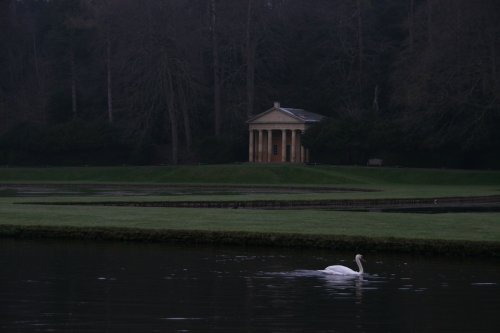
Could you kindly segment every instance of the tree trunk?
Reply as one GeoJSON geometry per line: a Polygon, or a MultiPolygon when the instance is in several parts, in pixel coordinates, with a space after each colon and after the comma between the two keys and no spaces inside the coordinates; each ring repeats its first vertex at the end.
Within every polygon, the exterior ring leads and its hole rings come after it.
{"type": "Polygon", "coordinates": [[[363,28],[362,7],[361,0],[357,0],[357,26],[358,34],[357,38],[358,44],[358,79],[360,88],[361,90],[362,85],[363,69],[364,53],[363,32],[363,28]]]}
{"type": "Polygon", "coordinates": [[[214,93],[214,122],[215,136],[219,137],[221,133],[221,125],[222,121],[221,116],[221,85],[219,55],[218,51],[217,28],[217,21],[216,0],[211,0],[211,6],[210,10],[211,14],[212,45],[213,67],[214,93]]]}
{"type": "Polygon", "coordinates": [[[414,41],[415,13],[415,0],[410,0],[409,6],[408,19],[408,24],[409,44],[409,48],[411,53],[413,53],[414,49],[414,41]]]}
{"type": "Polygon", "coordinates": [[[46,100],[45,89],[45,85],[41,76],[40,69],[38,51],[38,45],[35,32],[34,31],[32,36],[33,50],[33,60],[38,90],[39,100],[39,110],[41,113],[41,119],[42,123],[47,123],[47,117],[45,112],[46,100]]]}
{"type": "Polygon", "coordinates": [[[42,83],[41,85],[41,80],[39,66],[38,53],[38,49],[37,45],[36,36],[34,32],[32,36],[33,52],[33,57],[35,72],[36,77],[37,81],[38,88],[41,89],[42,83]]]}
{"type": "Polygon", "coordinates": [[[377,84],[374,89],[374,96],[372,106],[373,111],[378,112],[379,110],[379,101],[378,103],[379,95],[379,87],[377,84]]]}
{"type": "Polygon", "coordinates": [[[76,71],[75,57],[74,50],[73,41],[71,41],[70,50],[70,71],[71,91],[72,111],[72,115],[73,119],[76,119],[78,115],[77,104],[77,92],[76,71]]]}
{"type": "Polygon", "coordinates": [[[248,0],[247,13],[246,38],[246,79],[247,107],[247,118],[249,118],[253,115],[254,111],[255,80],[255,47],[256,49],[255,41],[255,37],[252,33],[252,10],[253,0],[248,0]]]}
{"type": "Polygon", "coordinates": [[[107,86],[107,99],[108,115],[108,119],[109,123],[113,123],[113,115],[112,92],[112,82],[111,59],[111,45],[109,35],[109,31],[107,31],[106,34],[106,52],[107,86]]]}
{"type": "Polygon", "coordinates": [[[496,40],[497,38],[496,33],[493,33],[491,39],[490,49],[491,67],[491,76],[493,84],[493,90],[495,97],[499,97],[500,93],[499,92],[498,75],[497,70],[497,59],[496,40]]]}
{"type": "Polygon", "coordinates": [[[175,96],[173,80],[169,64],[167,64],[167,73],[166,71],[167,79],[167,87],[166,98],[167,110],[169,117],[170,122],[171,142],[171,161],[174,165],[178,164],[178,125],[177,118],[175,110],[175,96]]]}
{"type": "Polygon", "coordinates": [[[17,19],[17,0],[11,0],[9,5],[10,13],[10,22],[12,26],[17,27],[18,22],[17,19]]]}
{"type": "Polygon", "coordinates": [[[178,86],[179,92],[179,103],[183,118],[184,128],[184,133],[187,153],[191,153],[192,143],[191,122],[189,113],[189,109],[187,99],[187,93],[185,87],[184,89],[185,84],[179,82],[178,86]]]}
{"type": "Polygon", "coordinates": [[[432,25],[433,27],[432,18],[432,0],[426,0],[427,10],[427,23],[426,21],[427,27],[427,37],[429,45],[431,45],[432,47],[433,41],[433,30],[432,25]]]}

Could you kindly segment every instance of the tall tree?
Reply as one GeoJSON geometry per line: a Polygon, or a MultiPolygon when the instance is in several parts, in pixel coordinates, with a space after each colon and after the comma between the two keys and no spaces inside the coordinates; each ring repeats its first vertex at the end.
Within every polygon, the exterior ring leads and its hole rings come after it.
{"type": "Polygon", "coordinates": [[[219,56],[218,33],[218,19],[217,0],[210,0],[210,26],[212,46],[212,56],[213,78],[213,94],[214,126],[214,133],[217,138],[221,135],[222,121],[222,115],[221,92],[222,87],[221,72],[220,60],[219,56]]]}
{"type": "Polygon", "coordinates": [[[359,86],[362,87],[363,68],[364,56],[363,25],[363,13],[362,0],[356,0],[357,24],[357,45],[358,51],[357,49],[358,67],[358,76],[359,86]]]}
{"type": "Polygon", "coordinates": [[[254,0],[248,0],[247,4],[246,27],[245,41],[246,43],[245,48],[246,70],[246,92],[247,102],[246,115],[248,119],[253,115],[254,111],[255,79],[255,53],[256,43],[253,28],[254,23],[253,21],[254,3],[253,5],[254,0]]]}

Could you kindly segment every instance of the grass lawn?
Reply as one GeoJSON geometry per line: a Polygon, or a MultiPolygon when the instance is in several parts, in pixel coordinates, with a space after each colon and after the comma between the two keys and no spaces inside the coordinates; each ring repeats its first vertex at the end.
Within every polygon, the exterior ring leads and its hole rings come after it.
{"type": "Polygon", "coordinates": [[[433,215],[397,213],[375,213],[297,210],[279,211],[275,210],[213,209],[149,208],[123,207],[54,206],[26,205],[13,205],[3,201],[0,205],[0,224],[87,227],[109,227],[188,230],[232,231],[266,232],[329,235],[339,235],[420,239],[470,240],[477,241],[500,241],[500,214],[496,213],[466,214],[437,214],[433,215]]]}
{"type": "Polygon", "coordinates": [[[0,196],[0,225],[41,226],[108,227],[179,230],[236,231],[325,235],[341,235],[371,237],[390,237],[412,239],[432,239],[500,242],[500,213],[469,213],[429,214],[347,212],[312,210],[287,210],[201,209],[65,206],[19,205],[13,203],[40,201],[96,201],[103,200],[135,201],[180,200],[288,200],[293,199],[396,198],[493,195],[500,194],[500,172],[491,171],[433,170],[317,166],[277,166],[230,165],[222,166],[155,167],[121,168],[44,168],[40,169],[6,168],[0,169],[0,183],[91,183],[95,184],[118,183],[148,183],[177,184],[187,183],[210,184],[274,184],[283,186],[292,184],[368,188],[379,190],[375,192],[343,192],[287,194],[277,193],[216,194],[109,197],[92,196],[40,197],[33,198],[0,196]]]}
{"type": "Polygon", "coordinates": [[[363,186],[391,184],[410,185],[417,185],[490,186],[495,185],[500,186],[500,171],[478,171],[434,169],[382,168],[326,166],[286,165],[262,165],[243,164],[239,165],[204,165],[141,167],[59,167],[37,168],[0,168],[0,182],[44,182],[113,183],[216,184],[305,185],[322,185],[326,186],[337,185],[363,186]]]}

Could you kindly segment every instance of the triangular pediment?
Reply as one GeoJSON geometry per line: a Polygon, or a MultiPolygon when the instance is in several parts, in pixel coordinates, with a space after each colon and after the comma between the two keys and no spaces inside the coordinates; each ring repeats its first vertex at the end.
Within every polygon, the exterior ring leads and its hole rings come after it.
{"type": "Polygon", "coordinates": [[[300,124],[306,122],[278,108],[273,108],[255,116],[246,122],[251,124],[270,123],[275,123],[273,124],[282,123],[288,123],[286,124],[295,123],[300,124]]]}

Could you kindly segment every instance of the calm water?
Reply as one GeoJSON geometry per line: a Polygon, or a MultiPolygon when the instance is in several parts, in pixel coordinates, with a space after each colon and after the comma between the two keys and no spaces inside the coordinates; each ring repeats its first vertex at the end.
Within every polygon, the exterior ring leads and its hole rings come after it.
{"type": "Polygon", "coordinates": [[[497,260],[472,260],[385,255],[365,253],[367,274],[362,278],[340,279],[318,271],[331,264],[340,263],[354,268],[353,253],[210,247],[185,247],[157,244],[139,244],[47,241],[19,241],[0,239],[0,332],[445,332],[497,332],[500,325],[500,266],[497,260]]]}

